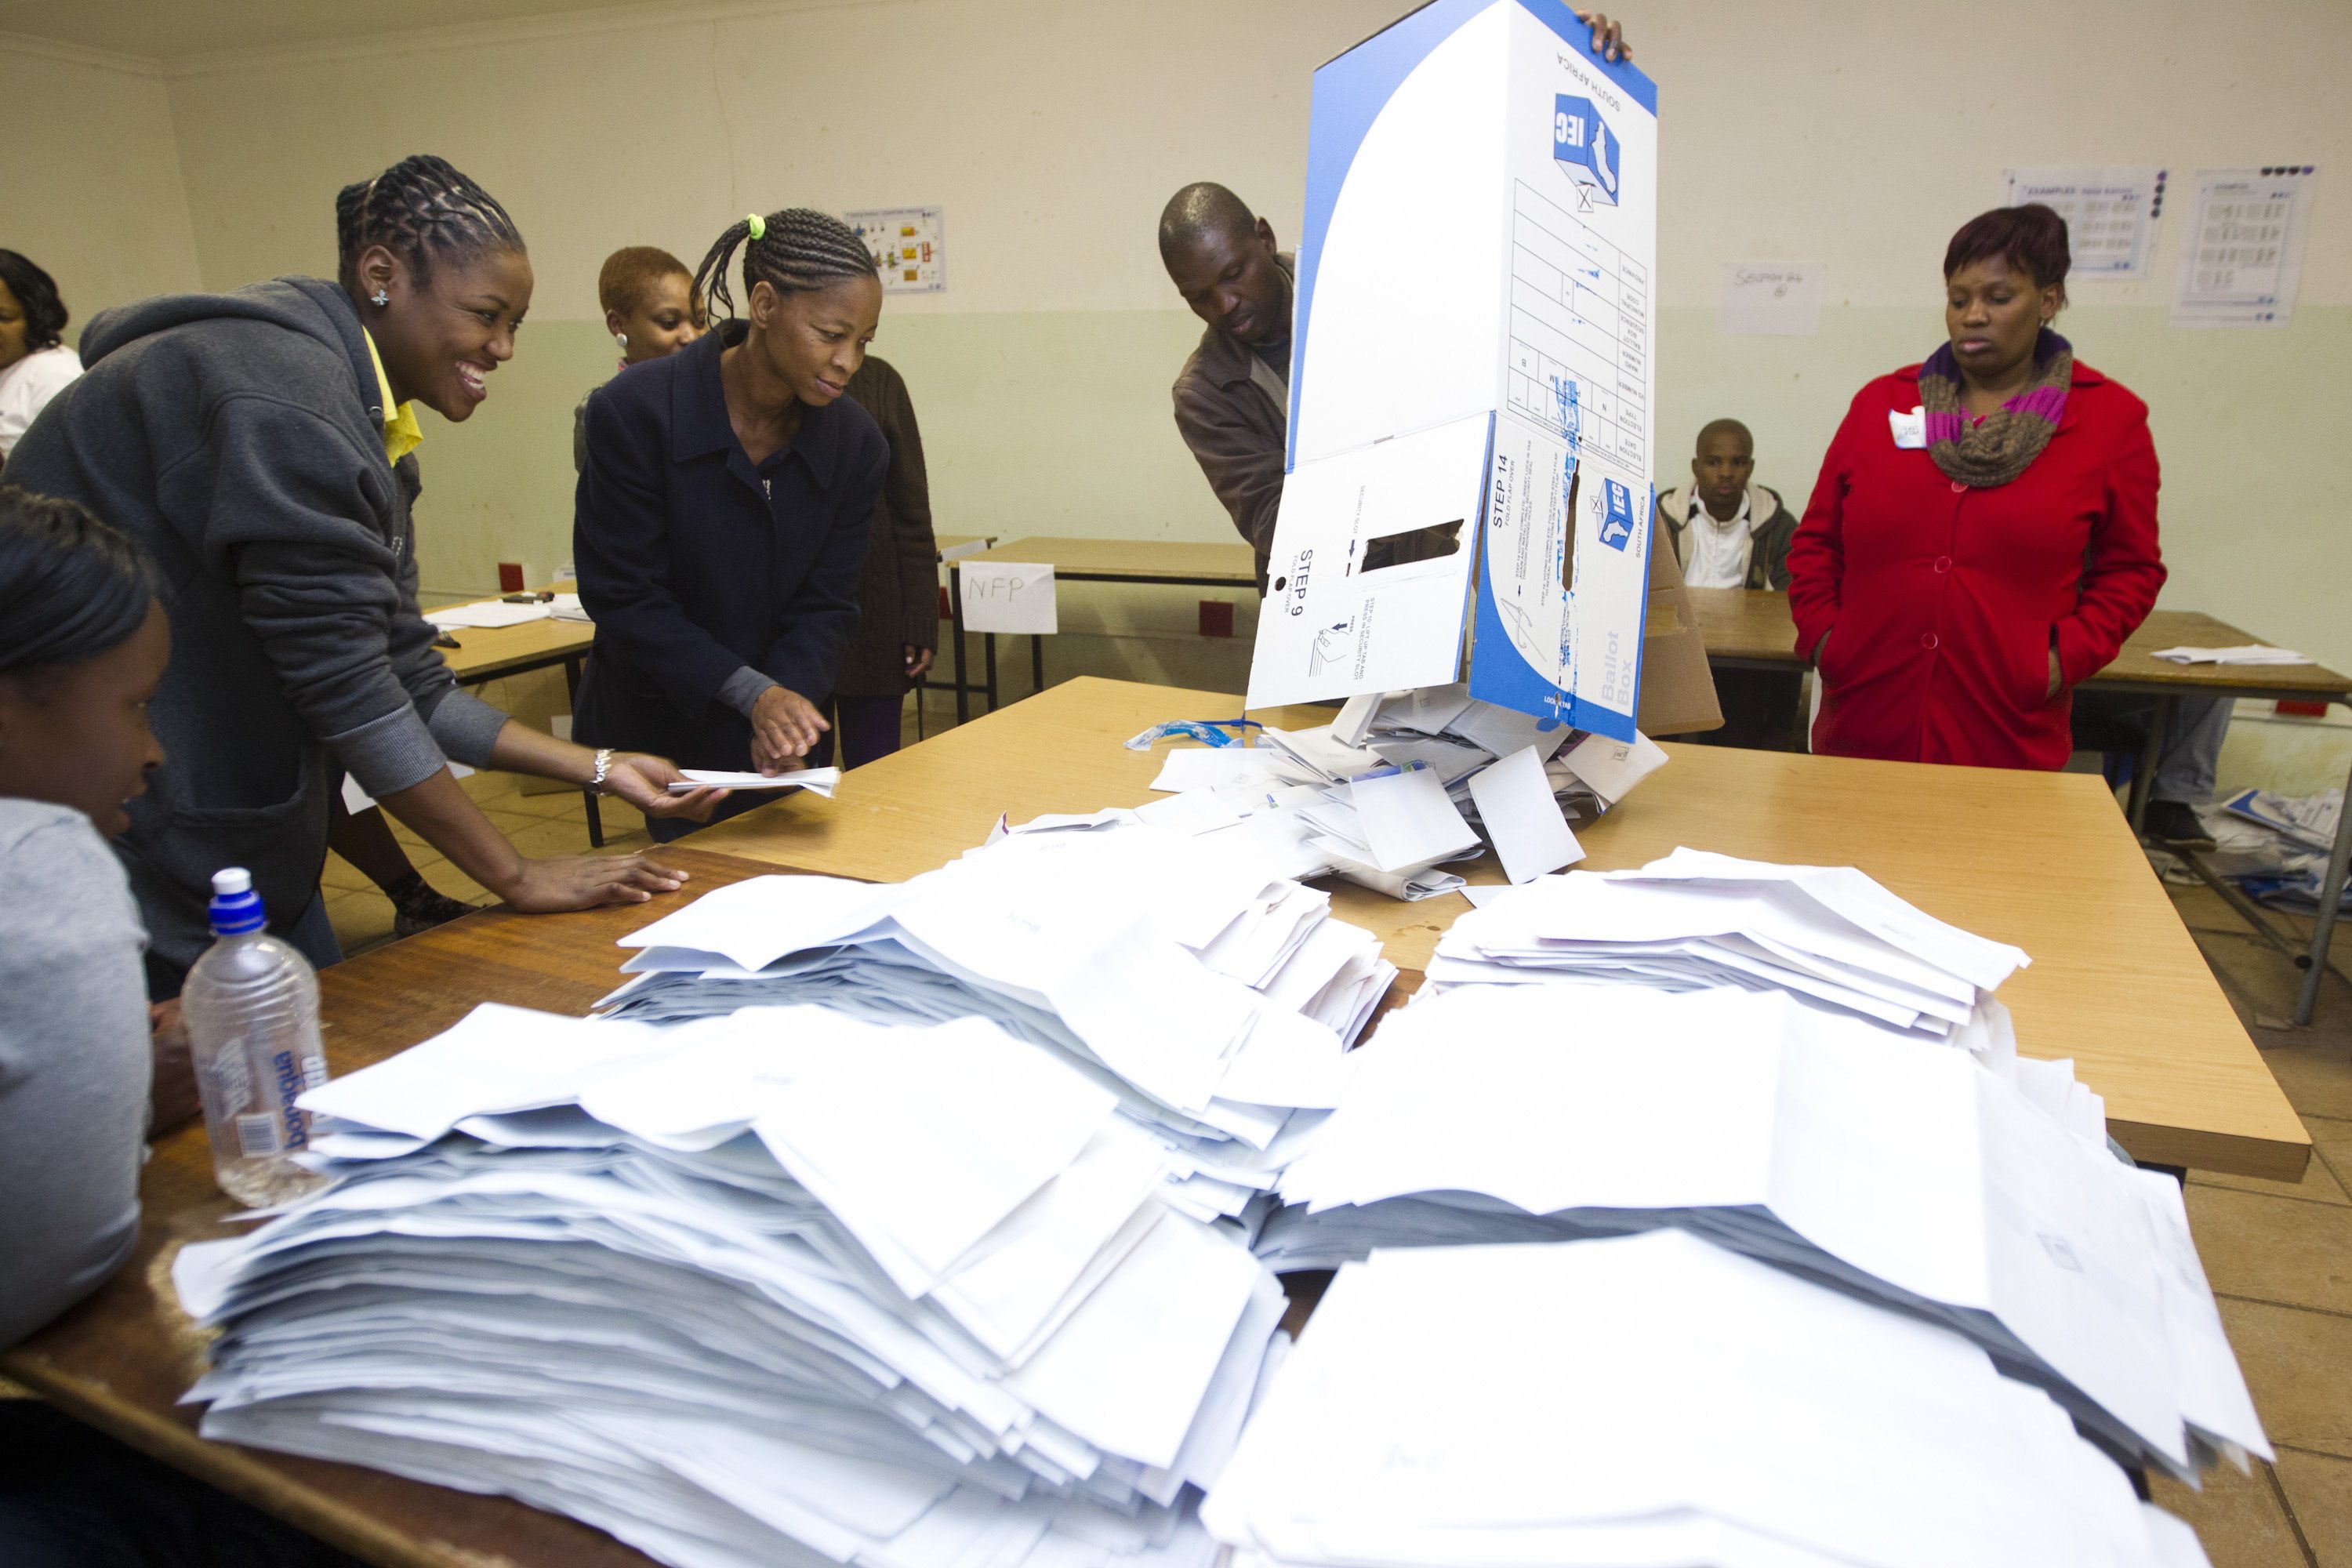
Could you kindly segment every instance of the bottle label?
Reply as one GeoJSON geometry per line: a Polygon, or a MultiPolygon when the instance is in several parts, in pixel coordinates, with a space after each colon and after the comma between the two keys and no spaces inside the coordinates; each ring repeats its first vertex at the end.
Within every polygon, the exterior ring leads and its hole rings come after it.
{"type": "Polygon", "coordinates": [[[307,1054],[300,1058],[290,1049],[274,1053],[269,1063],[278,1117],[282,1128],[281,1148],[297,1151],[308,1147],[309,1118],[294,1102],[310,1086],[310,1067],[317,1058],[307,1054]]]}
{"type": "Polygon", "coordinates": [[[269,1112],[240,1114],[235,1120],[241,1156],[247,1159],[273,1157],[281,1152],[277,1118],[269,1112]]]}

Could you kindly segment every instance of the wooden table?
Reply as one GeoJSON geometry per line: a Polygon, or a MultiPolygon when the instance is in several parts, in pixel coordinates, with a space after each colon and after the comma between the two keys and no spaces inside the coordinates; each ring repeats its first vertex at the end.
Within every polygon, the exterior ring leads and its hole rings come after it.
{"type": "MultiPolygon", "coordinates": [[[[234,1234],[221,1221],[236,1207],[215,1188],[201,1120],[160,1139],[141,1179],[143,1226],[136,1252],[116,1278],[26,1342],[0,1352],[0,1373],[92,1426],[372,1563],[395,1568],[648,1568],[653,1561],[590,1527],[509,1500],[474,1496],[362,1468],[205,1441],[195,1435],[201,1408],[175,1403],[204,1370],[207,1336],[182,1313],[169,1282],[169,1267],[183,1243],[234,1234]]],[[[324,1037],[332,1072],[346,1074],[443,1030],[485,1000],[580,1016],[615,984],[622,953],[614,940],[678,907],[668,900],[557,917],[486,910],[331,967],[320,974],[324,1037]]],[[[688,891],[701,891],[776,868],[679,846],[650,853],[693,874],[688,891]]]]}
{"type": "MultiPolygon", "coordinates": [[[[2001,989],[2029,1055],[2076,1058],[2079,1076],[2105,1097],[2114,1133],[2137,1157],[2158,1163],[2294,1181],[2309,1160],[2309,1139],[2232,1011],[2098,779],[2079,775],[1948,767],[1668,744],[1673,760],[1583,837],[1593,870],[1639,865],[1685,845],[1779,863],[1856,865],[1937,917],[2024,948],[2035,962],[2001,989]]],[[[795,794],[698,835],[704,847],[847,877],[896,881],[929,869],[981,843],[1001,813],[1013,818],[1142,804],[1169,746],[1130,753],[1119,742],[1158,721],[1233,717],[1233,696],[1086,678],[1071,681],[847,774],[832,802],[795,794]]],[[[1335,881],[1334,912],[1381,937],[1391,963],[1417,971],[1467,902],[1457,894],[1409,904],[1335,881]]],[[[1254,714],[1285,729],[1328,722],[1331,709],[1307,707],[1254,714]]],[[[1471,869],[1472,881],[1501,881],[1490,856],[1471,869]]]]}
{"type": "MultiPolygon", "coordinates": [[[[2155,697],[2156,706],[2130,786],[2125,816],[2135,833],[2139,831],[2177,703],[2184,696],[2352,703],[2352,679],[2318,665],[2293,666],[2183,665],[2155,658],[2155,650],[2178,647],[2223,647],[2252,645],[2263,639],[2200,612],[2160,609],[2151,612],[2111,662],[2084,683],[2084,688],[2155,697]]],[[[1808,667],[1795,650],[1795,631],[1785,595],[1776,591],[1688,589],[1711,665],[1783,670],[1808,667]]],[[[2183,858],[2256,930],[2305,971],[2294,1018],[2300,1026],[2311,1023],[2326,966],[2352,853],[2352,778],[2347,778],[2336,836],[2325,874],[2314,930],[2306,951],[2298,954],[2237,889],[2223,882],[2192,855],[2183,858]]]]}
{"type": "MultiPolygon", "coordinates": [[[[1211,542],[1031,536],[999,544],[971,559],[992,556],[1001,561],[1054,565],[1056,582],[1092,582],[1219,587],[1257,587],[1255,552],[1240,541],[1211,542]]],[[[950,571],[950,611],[958,658],[958,722],[968,720],[961,661],[964,628],[960,573],[950,571]]],[[[984,692],[992,713],[1000,706],[993,633],[984,635],[984,692]]],[[[1042,636],[1031,636],[1034,690],[1045,689],[1042,636]]]]}

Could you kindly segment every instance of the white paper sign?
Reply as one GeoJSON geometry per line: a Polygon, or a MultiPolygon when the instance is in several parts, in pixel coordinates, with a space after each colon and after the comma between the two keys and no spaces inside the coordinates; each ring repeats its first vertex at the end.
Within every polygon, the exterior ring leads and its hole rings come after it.
{"type": "Polygon", "coordinates": [[[1826,268],[1819,262],[1736,262],[1726,263],[1718,301],[1717,331],[1725,335],[1812,336],[1817,332],[1826,268]]]}
{"type": "Polygon", "coordinates": [[[2315,183],[2315,166],[2299,165],[2198,172],[2196,205],[2182,249],[2171,323],[2178,328],[2284,327],[2292,315],[2315,183]]]}
{"type": "Polygon", "coordinates": [[[1058,629],[1054,566],[1045,563],[1024,563],[983,557],[954,563],[961,576],[961,593],[967,630],[1010,634],[1055,634],[1058,629]]]}
{"type": "Polygon", "coordinates": [[[2147,276],[2152,266],[2158,221],[2163,205],[2168,171],[2158,168],[2137,166],[2040,167],[2006,170],[2005,205],[2042,204],[2054,209],[2069,225],[2070,278],[2139,279],[2147,276]]]}
{"type": "Polygon", "coordinates": [[[874,257],[886,292],[930,292],[945,290],[943,209],[934,206],[857,211],[845,214],[846,220],[858,230],[874,257]]]}

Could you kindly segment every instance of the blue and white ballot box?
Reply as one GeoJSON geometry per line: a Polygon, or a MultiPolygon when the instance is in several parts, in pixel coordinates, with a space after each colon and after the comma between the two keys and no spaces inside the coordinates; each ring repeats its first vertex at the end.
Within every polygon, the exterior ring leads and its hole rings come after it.
{"type": "Polygon", "coordinates": [[[1657,126],[1655,87],[1635,68],[1594,55],[1588,28],[1559,0],[1435,0],[1317,70],[1313,85],[1305,226],[1297,255],[1288,461],[1247,699],[1255,706],[1468,680],[1475,696],[1624,741],[1633,736],[1651,564],[1657,126]]]}

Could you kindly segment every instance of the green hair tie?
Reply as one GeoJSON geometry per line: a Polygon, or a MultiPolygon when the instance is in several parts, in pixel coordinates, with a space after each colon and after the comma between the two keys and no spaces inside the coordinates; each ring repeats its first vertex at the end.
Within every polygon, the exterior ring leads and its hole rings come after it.
{"type": "Polygon", "coordinates": [[[757,213],[747,215],[747,225],[750,239],[756,241],[763,239],[766,226],[764,217],[757,213]]]}

